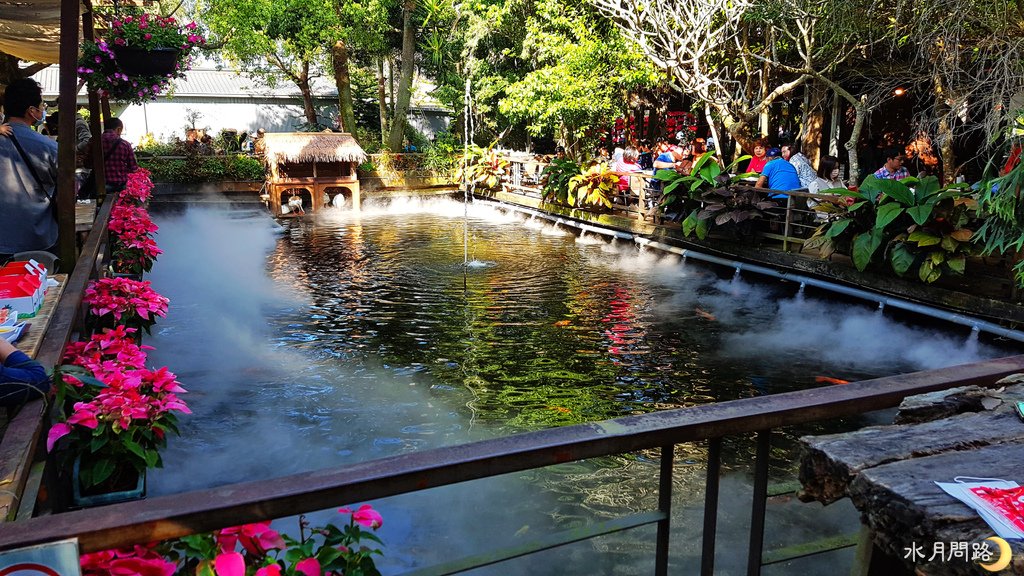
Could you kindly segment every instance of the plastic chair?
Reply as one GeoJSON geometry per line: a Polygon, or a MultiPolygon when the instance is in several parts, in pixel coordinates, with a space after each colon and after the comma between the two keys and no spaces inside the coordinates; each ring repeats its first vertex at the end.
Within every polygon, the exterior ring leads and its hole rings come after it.
{"type": "Polygon", "coordinates": [[[54,273],[56,269],[56,265],[59,261],[58,256],[46,251],[25,251],[14,254],[11,261],[21,261],[34,260],[45,266],[48,273],[50,274],[54,273]]]}

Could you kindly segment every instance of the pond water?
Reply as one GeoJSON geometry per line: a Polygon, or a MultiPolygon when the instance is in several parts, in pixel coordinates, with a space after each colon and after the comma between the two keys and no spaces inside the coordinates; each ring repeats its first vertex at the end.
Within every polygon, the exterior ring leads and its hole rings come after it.
{"type": "MultiPolygon", "coordinates": [[[[259,204],[158,199],[151,206],[164,253],[148,278],[171,300],[170,314],[153,329],[151,362],[177,372],[193,411],[164,454],[165,468],[150,472],[150,495],[170,494],[235,482],[262,479],[530,430],[824,385],[821,377],[853,380],[969,362],[1019,352],[1009,345],[978,341],[960,327],[915,324],[824,293],[799,293],[793,284],[742,276],[659,253],[641,253],[634,244],[575,234],[476,202],[468,208],[470,267],[463,267],[463,204],[450,200],[407,200],[275,226],[259,204]]],[[[383,572],[390,574],[599,520],[629,511],[656,508],[656,454],[639,454],[570,464],[374,502],[385,516],[383,572]]],[[[654,528],[583,543],[477,572],[490,574],[650,574],[654,528]]],[[[743,569],[748,519],[751,442],[744,437],[727,441],[720,541],[721,573],[743,569]]],[[[705,446],[686,445],[678,450],[673,567],[697,565],[705,446]]],[[[783,505],[769,516],[769,543],[855,529],[856,515],[836,505],[805,519],[812,505],[783,505]]],[[[866,422],[864,418],[785,431],[774,441],[773,477],[792,478],[793,437],[809,431],[836,430],[866,422]]]]}

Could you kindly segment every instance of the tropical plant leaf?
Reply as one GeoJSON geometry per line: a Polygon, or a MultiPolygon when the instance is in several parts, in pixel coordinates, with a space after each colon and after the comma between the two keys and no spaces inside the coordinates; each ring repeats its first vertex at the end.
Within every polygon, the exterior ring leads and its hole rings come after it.
{"type": "Polygon", "coordinates": [[[879,206],[876,213],[876,220],[875,225],[876,229],[883,229],[900,215],[904,212],[904,208],[899,204],[890,202],[891,203],[885,203],[879,206]]]}
{"type": "Polygon", "coordinates": [[[895,200],[904,206],[912,206],[916,204],[914,194],[903,181],[883,179],[878,181],[879,188],[886,196],[895,200]]]}
{"type": "Polygon", "coordinates": [[[832,223],[825,235],[828,238],[834,238],[842,234],[849,226],[853,221],[852,217],[847,219],[839,220],[832,223]]]}
{"type": "Polygon", "coordinates": [[[697,236],[700,240],[704,240],[707,236],[709,231],[709,227],[708,220],[699,220],[695,228],[695,232],[697,236]]]}
{"type": "Polygon", "coordinates": [[[941,187],[938,179],[934,176],[928,176],[920,180],[913,191],[915,197],[918,204],[932,196],[939,194],[941,187]]]}
{"type": "Polygon", "coordinates": [[[882,230],[874,229],[868,232],[860,234],[854,237],[853,244],[853,260],[857,269],[861,271],[865,270],[875,253],[882,243],[882,230]]]}
{"type": "Polygon", "coordinates": [[[928,221],[934,208],[934,204],[920,204],[907,209],[907,212],[916,224],[923,225],[928,221]]]}
{"type": "Polygon", "coordinates": [[[712,182],[721,174],[721,169],[717,162],[708,162],[700,170],[700,175],[705,181],[712,182]]]}
{"type": "Polygon", "coordinates": [[[925,260],[921,265],[918,271],[919,273],[919,278],[924,282],[931,283],[941,277],[941,270],[933,265],[930,260],[925,260]]]}
{"type": "Polygon", "coordinates": [[[942,238],[919,229],[912,232],[908,237],[908,241],[916,243],[919,247],[923,247],[940,244],[942,238]]]}
{"type": "Polygon", "coordinates": [[[735,212],[727,212],[717,216],[715,219],[715,224],[720,226],[724,224],[730,220],[735,212]]]}
{"type": "Polygon", "coordinates": [[[700,221],[698,215],[699,209],[694,209],[681,223],[683,234],[688,237],[693,233],[700,221]]]}
{"type": "Polygon", "coordinates": [[[961,275],[965,272],[966,260],[966,256],[962,254],[960,254],[947,258],[946,263],[947,267],[953,272],[961,275]]]}
{"type": "Polygon", "coordinates": [[[952,238],[960,242],[966,242],[970,241],[974,233],[972,230],[962,228],[953,231],[950,235],[952,238]]]}
{"type": "Polygon", "coordinates": [[[929,253],[928,257],[933,264],[933,265],[938,266],[944,262],[946,258],[946,254],[944,251],[936,250],[929,253]]]}
{"type": "Polygon", "coordinates": [[[889,255],[890,263],[895,273],[902,276],[909,270],[914,263],[915,259],[915,255],[907,249],[906,245],[901,242],[897,242],[892,248],[889,255]]]}

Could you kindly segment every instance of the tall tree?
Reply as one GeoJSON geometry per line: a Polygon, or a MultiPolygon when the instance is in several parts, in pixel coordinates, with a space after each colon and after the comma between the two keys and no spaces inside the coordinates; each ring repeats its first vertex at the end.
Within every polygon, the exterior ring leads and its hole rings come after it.
{"type": "Polygon", "coordinates": [[[295,84],[302,94],[305,120],[310,126],[319,124],[310,82],[324,68],[337,33],[336,14],[328,4],[311,0],[249,0],[242,2],[231,0],[199,0],[200,15],[214,36],[212,43],[221,47],[228,59],[237,63],[244,72],[271,85],[285,79],[295,84]]]}
{"type": "Polygon", "coordinates": [[[410,105],[415,67],[416,41],[416,29],[415,12],[417,4],[416,0],[405,0],[403,6],[401,69],[393,118],[388,139],[388,147],[393,151],[398,151],[402,149],[408,122],[408,114],[410,105]]]}

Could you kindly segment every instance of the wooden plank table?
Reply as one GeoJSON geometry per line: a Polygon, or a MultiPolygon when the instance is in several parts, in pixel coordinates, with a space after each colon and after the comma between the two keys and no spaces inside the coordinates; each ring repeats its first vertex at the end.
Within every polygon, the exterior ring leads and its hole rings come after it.
{"type": "Polygon", "coordinates": [[[92,229],[96,214],[97,206],[95,199],[84,202],[77,202],[75,209],[75,232],[87,232],[92,229]]]}
{"type": "MultiPolygon", "coordinates": [[[[1024,483],[1024,423],[1014,414],[1014,402],[1024,401],[1024,384],[1013,384],[997,389],[969,387],[906,398],[894,425],[870,427],[848,433],[800,438],[804,448],[800,463],[801,499],[829,503],[848,495],[870,532],[870,544],[898,565],[879,570],[876,558],[873,574],[899,574],[900,565],[910,574],[948,575],[991,574],[976,562],[948,556],[955,543],[978,544],[995,533],[975,511],[943,491],[933,482],[952,482],[956,476],[999,478],[1024,483]],[[915,548],[925,555],[915,557],[910,551],[915,548]],[[946,551],[947,557],[935,554],[940,547],[946,551]]],[[[1024,574],[1024,541],[1011,541],[1012,560],[1008,570],[999,573],[1024,574]]]]}
{"type": "Polygon", "coordinates": [[[59,282],[58,286],[49,288],[44,298],[43,304],[34,317],[22,320],[29,325],[15,345],[33,359],[38,354],[39,348],[50,321],[52,315],[67,283],[67,274],[57,274],[50,277],[59,282]]]}

